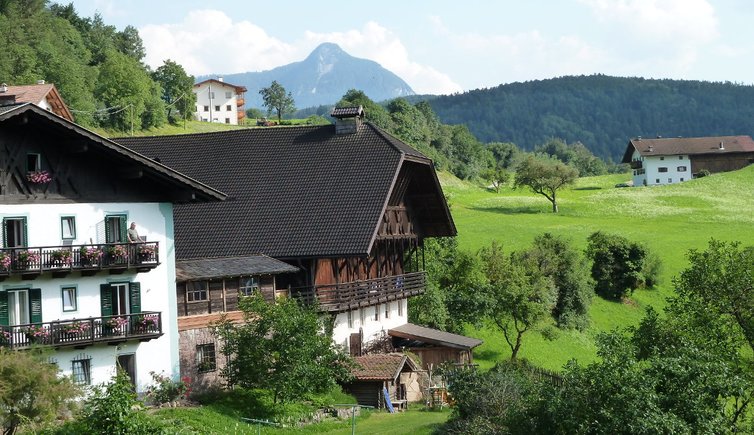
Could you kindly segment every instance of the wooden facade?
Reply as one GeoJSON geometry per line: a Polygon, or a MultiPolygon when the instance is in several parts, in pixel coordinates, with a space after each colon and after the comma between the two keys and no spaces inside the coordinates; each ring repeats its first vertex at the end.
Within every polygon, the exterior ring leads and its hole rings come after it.
{"type": "Polygon", "coordinates": [[[177,295],[178,317],[203,315],[237,311],[239,298],[245,284],[250,281],[257,284],[255,291],[259,291],[269,301],[273,301],[282,294],[287,294],[287,290],[277,291],[275,284],[275,275],[256,275],[252,276],[232,277],[179,282],[177,286],[177,295]]]}
{"type": "Polygon", "coordinates": [[[703,170],[706,170],[712,173],[725,172],[732,171],[744,168],[750,164],[754,163],[754,153],[730,153],[728,154],[720,154],[716,155],[712,154],[700,155],[696,155],[691,158],[691,168],[692,174],[697,174],[703,170]]]}

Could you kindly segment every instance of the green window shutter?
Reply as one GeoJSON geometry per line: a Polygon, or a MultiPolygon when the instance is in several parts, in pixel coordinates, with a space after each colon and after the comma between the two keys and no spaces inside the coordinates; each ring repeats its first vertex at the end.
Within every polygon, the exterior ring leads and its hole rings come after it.
{"type": "Polygon", "coordinates": [[[118,238],[119,242],[128,242],[127,235],[128,226],[127,221],[127,217],[126,215],[122,215],[119,219],[120,234],[118,238]]]}
{"type": "Polygon", "coordinates": [[[140,283],[136,282],[131,282],[129,285],[130,311],[132,314],[141,313],[140,285],[140,283]]]}
{"type": "Polygon", "coordinates": [[[24,216],[24,218],[22,218],[23,224],[22,244],[22,246],[27,247],[28,247],[28,239],[27,234],[28,236],[27,224],[27,220],[24,216]]]}
{"type": "Polygon", "coordinates": [[[105,229],[106,243],[113,243],[115,240],[115,235],[113,232],[113,227],[112,220],[116,218],[112,216],[106,216],[105,221],[105,229]]]}
{"type": "Polygon", "coordinates": [[[4,218],[3,220],[2,237],[2,245],[3,247],[7,247],[7,219],[4,218]]]}
{"type": "Polygon", "coordinates": [[[112,295],[111,288],[109,284],[101,284],[100,287],[101,314],[103,317],[112,315],[112,295]]]}
{"type": "Polygon", "coordinates": [[[8,299],[8,292],[3,290],[0,294],[0,326],[8,326],[9,324],[8,299]]]}
{"type": "Polygon", "coordinates": [[[42,323],[42,310],[41,289],[37,288],[35,289],[33,288],[28,291],[29,296],[30,312],[30,319],[32,323],[42,323]]]}

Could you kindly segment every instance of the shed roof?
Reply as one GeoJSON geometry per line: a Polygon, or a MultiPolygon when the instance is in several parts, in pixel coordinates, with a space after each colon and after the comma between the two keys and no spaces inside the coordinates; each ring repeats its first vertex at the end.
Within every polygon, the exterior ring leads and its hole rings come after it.
{"type": "Polygon", "coordinates": [[[638,138],[630,140],[628,144],[622,160],[623,163],[630,163],[634,150],[638,151],[641,156],[695,155],[735,153],[754,153],[754,141],[748,134],[738,136],[720,136],[685,138],[654,138],[650,139],[638,138]]]}
{"type": "Polygon", "coordinates": [[[469,350],[483,343],[483,341],[478,339],[425,327],[409,323],[397,327],[389,329],[388,335],[395,337],[443,346],[460,349],[469,350]]]}
{"type": "Polygon", "coordinates": [[[221,132],[170,136],[115,138],[119,143],[217,187],[228,193],[230,199],[220,204],[175,207],[177,259],[241,256],[262,253],[277,258],[301,258],[369,255],[379,224],[401,169],[409,172],[411,181],[406,196],[417,201],[415,213],[423,237],[455,235],[455,228],[430,159],[390,135],[367,123],[354,134],[336,134],[334,125],[240,129],[221,132]]]}
{"type": "Polygon", "coordinates": [[[420,369],[406,354],[391,353],[389,354],[372,354],[354,357],[354,361],[358,366],[351,371],[356,380],[395,380],[403,370],[406,364],[411,371],[416,371],[420,369]]]}
{"type": "Polygon", "coordinates": [[[240,257],[231,257],[185,260],[176,261],[176,277],[178,281],[182,281],[253,275],[270,275],[297,272],[297,268],[286,263],[269,257],[265,255],[258,254],[240,257]]]}

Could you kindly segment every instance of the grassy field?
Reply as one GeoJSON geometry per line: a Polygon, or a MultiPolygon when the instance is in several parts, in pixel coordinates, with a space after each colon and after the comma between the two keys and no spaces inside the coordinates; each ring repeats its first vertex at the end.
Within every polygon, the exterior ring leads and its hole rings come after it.
{"type": "MultiPolygon", "coordinates": [[[[249,435],[256,434],[259,426],[241,421],[239,417],[233,413],[228,413],[211,406],[197,408],[160,409],[156,414],[161,420],[166,422],[172,427],[181,428],[175,433],[190,434],[230,434],[249,435]]],[[[446,421],[450,413],[447,408],[442,411],[426,411],[418,409],[411,409],[405,412],[393,414],[382,411],[365,412],[357,418],[355,423],[356,433],[367,434],[415,434],[420,435],[432,433],[433,429],[446,421]]],[[[351,434],[351,420],[333,420],[303,427],[281,428],[261,425],[261,434],[326,434],[351,434]]]]}
{"type": "MultiPolygon", "coordinates": [[[[754,219],[754,166],[737,172],[721,174],[668,186],[625,188],[614,188],[615,184],[629,180],[629,175],[613,175],[580,179],[573,188],[562,192],[559,202],[560,213],[552,214],[549,202],[543,197],[524,190],[501,189],[499,193],[460,181],[446,174],[441,175],[444,191],[448,194],[461,248],[474,251],[496,239],[509,251],[527,247],[536,235],[546,232],[566,236],[581,250],[586,246],[586,237],[598,230],[619,234],[645,244],[663,258],[662,282],[658,289],[637,291],[628,303],[608,302],[595,296],[590,313],[592,325],[586,332],[556,331],[554,336],[536,331],[525,337],[522,356],[543,367],[558,370],[572,357],[585,364],[596,358],[594,340],[597,333],[636,324],[647,306],[662,308],[667,297],[673,294],[672,278],[687,266],[686,254],[690,248],[704,249],[711,238],[754,245],[754,233],[751,229],[754,219]]],[[[475,350],[475,359],[482,368],[488,368],[511,354],[500,333],[492,329],[468,329],[468,335],[484,339],[486,343],[475,350]]],[[[538,329],[553,331],[546,323],[538,329]]]]}

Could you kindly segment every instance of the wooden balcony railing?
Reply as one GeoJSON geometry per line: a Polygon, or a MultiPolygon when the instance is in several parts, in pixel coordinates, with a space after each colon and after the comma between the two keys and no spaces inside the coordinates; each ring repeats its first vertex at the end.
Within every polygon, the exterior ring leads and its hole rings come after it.
{"type": "Polygon", "coordinates": [[[84,273],[95,273],[100,270],[110,270],[121,271],[129,269],[136,269],[140,271],[147,271],[159,265],[159,242],[142,242],[138,243],[124,243],[85,245],[53,246],[14,248],[0,248],[0,280],[12,275],[32,275],[47,272],[62,276],[73,271],[80,271],[84,273]]]}
{"type": "Polygon", "coordinates": [[[630,168],[633,169],[641,169],[643,165],[641,160],[635,160],[630,162],[630,168]]]}
{"type": "Polygon", "coordinates": [[[399,275],[337,284],[291,289],[291,294],[307,303],[318,303],[321,310],[331,312],[338,312],[404,298],[424,293],[426,276],[424,272],[414,272],[399,275]]]}
{"type": "Polygon", "coordinates": [[[10,326],[0,326],[0,347],[8,347],[14,349],[22,349],[34,346],[72,347],[83,347],[99,343],[115,343],[130,340],[139,340],[146,341],[162,336],[162,321],[160,312],[143,312],[137,314],[97,317],[10,326]]]}

